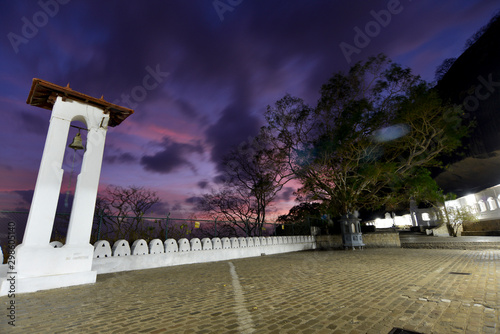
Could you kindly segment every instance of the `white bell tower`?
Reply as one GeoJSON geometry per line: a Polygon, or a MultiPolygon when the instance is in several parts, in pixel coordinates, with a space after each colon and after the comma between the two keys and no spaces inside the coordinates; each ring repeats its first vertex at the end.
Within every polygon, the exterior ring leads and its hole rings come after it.
{"type": "Polygon", "coordinates": [[[96,279],[96,272],[91,270],[93,255],[93,246],[89,243],[91,233],[106,134],[108,126],[117,126],[134,111],[72,90],[69,86],[62,87],[40,79],[34,79],[27,101],[28,104],[46,109],[52,110],[51,119],[22,244],[15,248],[15,266],[7,270],[7,277],[0,280],[0,295],[6,295],[11,282],[6,279],[15,277],[17,293],[27,292],[83,284],[94,283],[96,279]],[[78,174],[73,203],[65,245],[60,248],[53,248],[49,244],[55,217],[57,204],[60,193],[63,174],[62,164],[71,121],[82,121],[88,129],[87,141],[80,174],[78,174]]]}

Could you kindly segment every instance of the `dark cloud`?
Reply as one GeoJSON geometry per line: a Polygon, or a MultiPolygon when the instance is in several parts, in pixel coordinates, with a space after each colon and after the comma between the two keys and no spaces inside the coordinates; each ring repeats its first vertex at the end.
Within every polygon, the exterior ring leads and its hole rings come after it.
{"type": "MultiPolygon", "coordinates": [[[[135,86],[143,86],[144,79],[148,74],[147,67],[155,69],[158,65],[162,72],[169,72],[180,81],[184,75],[192,75],[201,62],[198,55],[202,53],[200,48],[207,50],[209,45],[214,38],[214,32],[204,27],[203,12],[204,3],[192,4],[181,1],[166,3],[157,3],[153,6],[146,6],[138,1],[124,5],[117,1],[110,1],[97,7],[92,4],[83,4],[79,3],[69,4],[67,10],[79,11],[82,15],[71,22],[61,18],[61,25],[68,24],[79,27],[86,27],[86,31],[72,31],[76,36],[60,34],[56,43],[61,44],[62,42],[71,44],[71,49],[87,56],[79,63],[85,63],[85,72],[75,65],[65,70],[66,74],[73,78],[75,87],[89,87],[88,83],[92,82],[89,93],[96,95],[105,94],[110,100],[121,99],[123,95],[129,95],[135,86]],[[117,56],[116,50],[128,49],[126,57],[117,56]],[[112,12],[114,24],[104,24],[108,19],[112,12]],[[143,20],[139,24],[139,18],[148,18],[143,20]],[[175,31],[183,33],[165,33],[175,31]]],[[[146,102],[161,94],[161,89],[156,88],[147,91],[146,102]]],[[[147,113],[141,100],[136,109],[142,111],[135,116],[141,118],[147,113]]],[[[207,58],[209,52],[203,52],[207,58]]],[[[190,79],[191,84],[196,80],[190,79]]]]}
{"type": "Polygon", "coordinates": [[[171,211],[182,211],[183,207],[182,207],[181,203],[176,203],[171,207],[171,211]]]}
{"type": "Polygon", "coordinates": [[[148,215],[150,215],[154,214],[155,216],[159,216],[161,217],[165,215],[169,212],[169,203],[165,201],[161,201],[156,203],[149,209],[148,215]]]}
{"type": "Polygon", "coordinates": [[[186,203],[191,204],[197,205],[197,204],[201,203],[203,199],[202,198],[197,196],[193,196],[193,197],[186,198],[185,201],[186,203]]]}
{"type": "MultiPolygon", "coordinates": [[[[70,212],[71,210],[74,197],[74,193],[68,193],[64,192],[59,194],[56,210],[56,212],[61,213],[70,212]]],[[[27,205],[23,208],[28,210],[33,198],[34,190],[15,190],[14,193],[18,194],[27,205]]]]}
{"type": "Polygon", "coordinates": [[[290,187],[287,187],[283,188],[279,195],[279,198],[285,201],[289,201],[293,199],[293,197],[295,189],[290,187]]]}
{"type": "Polygon", "coordinates": [[[117,154],[110,153],[106,154],[105,158],[104,156],[104,161],[111,164],[115,163],[122,164],[127,164],[134,163],[138,161],[138,158],[127,152],[123,153],[117,154]]]}
{"type": "Polygon", "coordinates": [[[188,117],[193,119],[197,117],[198,115],[198,113],[192,105],[186,101],[182,99],[177,99],[175,102],[179,108],[182,114],[188,117]]]}
{"type": "Polygon", "coordinates": [[[22,199],[22,200],[28,204],[31,204],[34,192],[34,190],[15,190],[17,191],[13,191],[13,193],[18,194],[22,199]]]}
{"type": "Polygon", "coordinates": [[[154,155],[147,156],[143,156],[140,161],[145,170],[164,174],[168,174],[184,166],[194,169],[193,165],[188,159],[191,154],[195,153],[202,154],[203,152],[203,148],[199,143],[195,144],[189,144],[173,142],[172,140],[165,136],[161,144],[163,149],[154,155]]]}
{"type": "Polygon", "coordinates": [[[203,181],[199,181],[197,184],[199,188],[204,189],[208,187],[209,183],[208,181],[202,180],[203,181]]]}
{"type": "MultiPolygon", "coordinates": [[[[14,207],[12,211],[24,212],[29,211],[30,206],[24,203],[18,203],[17,206],[14,207]]],[[[23,232],[24,232],[25,225],[22,226],[23,232]]]]}
{"type": "Polygon", "coordinates": [[[227,182],[228,180],[228,178],[223,174],[219,174],[214,177],[212,181],[216,184],[221,185],[227,182]]]}
{"type": "Polygon", "coordinates": [[[252,115],[242,106],[235,105],[233,104],[224,110],[219,120],[213,125],[208,128],[206,132],[206,139],[208,143],[212,145],[211,158],[213,162],[217,164],[219,170],[222,170],[221,162],[223,157],[232,149],[236,147],[241,143],[256,135],[261,124],[258,118],[252,115]]]}
{"type": "Polygon", "coordinates": [[[19,118],[20,116],[23,126],[22,125],[23,131],[31,132],[38,135],[45,136],[47,133],[47,128],[48,126],[47,121],[48,117],[44,117],[39,114],[32,112],[29,113],[24,111],[19,113],[19,118]]]}

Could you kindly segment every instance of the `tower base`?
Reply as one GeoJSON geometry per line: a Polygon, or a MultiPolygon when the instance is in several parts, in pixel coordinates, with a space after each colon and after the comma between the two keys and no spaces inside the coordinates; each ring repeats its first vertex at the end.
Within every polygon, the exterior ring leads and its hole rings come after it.
{"type": "Polygon", "coordinates": [[[86,284],[91,284],[96,282],[97,271],[65,274],[47,276],[31,277],[20,278],[15,275],[7,274],[7,276],[0,279],[0,296],[3,296],[11,294],[35,292],[35,291],[51,289],[86,284]]]}

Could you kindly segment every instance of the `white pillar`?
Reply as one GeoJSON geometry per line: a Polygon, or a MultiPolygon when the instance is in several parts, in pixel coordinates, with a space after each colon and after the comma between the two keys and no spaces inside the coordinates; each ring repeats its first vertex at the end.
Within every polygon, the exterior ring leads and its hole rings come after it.
{"type": "Polygon", "coordinates": [[[90,239],[94,212],[102,163],[107,126],[109,119],[109,115],[98,113],[99,109],[93,108],[97,110],[87,117],[87,126],[88,130],[86,145],[86,151],[84,155],[80,174],[78,174],[69,226],[66,241],[66,245],[79,245],[88,244],[90,239]]]}
{"type": "Polygon", "coordinates": [[[52,230],[64,172],[62,165],[71,120],[65,118],[61,105],[56,105],[53,110],[41,162],[27,223],[23,240],[23,244],[34,246],[46,246],[50,241],[50,237],[52,230]]]}
{"type": "MultiPolygon", "coordinates": [[[[17,285],[16,292],[26,292],[96,282],[96,272],[91,270],[93,255],[93,246],[89,244],[102,160],[109,115],[99,108],[85,103],[68,99],[64,100],[59,95],[53,106],[50,124],[42,158],[34,194],[23,241],[16,249],[16,265],[17,285]],[[83,160],[81,172],[78,177],[68,231],[66,243],[62,248],[52,248],[49,244],[63,177],[62,163],[71,121],[83,121],[89,130],[86,143],[87,147],[83,160]]],[[[0,295],[5,295],[8,284],[3,281],[0,288],[0,295]]]]}

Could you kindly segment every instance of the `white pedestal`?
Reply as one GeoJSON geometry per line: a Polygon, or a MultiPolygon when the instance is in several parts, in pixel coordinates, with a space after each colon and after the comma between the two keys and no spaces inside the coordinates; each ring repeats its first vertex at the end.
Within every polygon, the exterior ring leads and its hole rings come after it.
{"type": "Polygon", "coordinates": [[[51,289],[86,284],[90,284],[95,283],[97,272],[95,271],[85,272],[68,274],[44,276],[22,278],[16,277],[15,282],[15,290],[10,290],[11,281],[8,281],[10,275],[0,281],[0,296],[4,296],[9,294],[9,291],[15,291],[12,293],[24,293],[33,292],[41,290],[51,289]]]}
{"type": "Polygon", "coordinates": [[[15,250],[15,267],[7,269],[6,277],[2,277],[0,291],[0,295],[7,295],[11,290],[11,282],[15,282],[15,293],[22,293],[75,285],[95,283],[96,279],[96,272],[91,270],[93,258],[93,246],[89,244],[74,246],[66,245],[61,248],[54,248],[50,246],[29,246],[21,244],[15,250]],[[9,281],[14,276],[14,280],[9,281]]]}

